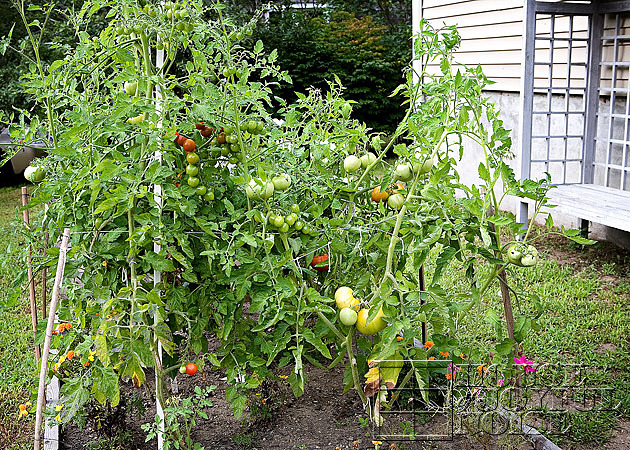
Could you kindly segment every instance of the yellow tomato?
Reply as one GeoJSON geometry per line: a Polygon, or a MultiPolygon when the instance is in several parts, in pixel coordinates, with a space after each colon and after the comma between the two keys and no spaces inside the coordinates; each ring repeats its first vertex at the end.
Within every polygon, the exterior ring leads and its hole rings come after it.
{"type": "Polygon", "coordinates": [[[337,289],[335,293],[335,300],[338,307],[340,309],[348,307],[348,308],[352,308],[358,311],[360,303],[359,299],[354,298],[352,289],[346,286],[342,286],[337,289]]]}
{"type": "Polygon", "coordinates": [[[381,307],[375,318],[371,322],[367,323],[367,318],[369,313],[368,309],[362,308],[358,313],[356,325],[357,330],[363,334],[368,335],[372,335],[377,333],[384,329],[387,325],[387,322],[383,321],[384,313],[381,307]]]}

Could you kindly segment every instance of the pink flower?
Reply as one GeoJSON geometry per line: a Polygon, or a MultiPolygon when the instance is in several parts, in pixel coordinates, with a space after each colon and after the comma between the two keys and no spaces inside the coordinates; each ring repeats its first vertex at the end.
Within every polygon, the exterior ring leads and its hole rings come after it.
{"type": "Polygon", "coordinates": [[[504,385],[505,377],[505,376],[503,373],[501,379],[500,378],[497,382],[497,386],[501,387],[502,386],[504,385]]]}
{"type": "Polygon", "coordinates": [[[536,369],[532,365],[535,363],[527,361],[525,355],[520,358],[514,357],[513,360],[514,360],[516,364],[523,366],[525,372],[535,372],[536,369]]]}

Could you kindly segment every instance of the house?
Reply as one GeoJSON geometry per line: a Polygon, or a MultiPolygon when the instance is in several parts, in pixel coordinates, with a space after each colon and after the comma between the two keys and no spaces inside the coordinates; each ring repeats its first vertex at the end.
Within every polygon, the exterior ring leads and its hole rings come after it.
{"type": "MultiPolygon", "coordinates": [[[[593,237],[611,240],[630,247],[630,111],[628,75],[630,66],[630,3],[622,1],[446,0],[422,0],[413,3],[414,28],[422,17],[436,26],[457,25],[463,41],[455,55],[456,61],[468,65],[481,64],[486,75],[495,82],[484,92],[501,108],[506,128],[511,129],[516,157],[511,163],[519,177],[538,179],[547,171],[558,188],[549,191],[553,202],[559,206],[552,211],[556,223],[586,229],[592,223],[593,237]]],[[[532,211],[528,204],[515,199],[507,206],[524,220],[532,211]]]]}

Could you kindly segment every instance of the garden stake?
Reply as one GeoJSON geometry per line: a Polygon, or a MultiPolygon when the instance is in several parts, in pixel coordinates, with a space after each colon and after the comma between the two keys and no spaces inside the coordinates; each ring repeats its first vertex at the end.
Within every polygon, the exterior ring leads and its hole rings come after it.
{"type": "Polygon", "coordinates": [[[61,287],[65,266],[70,232],[70,228],[65,228],[61,243],[55,279],[53,287],[52,295],[45,336],[43,351],[40,368],[36,416],[34,438],[34,450],[41,450],[41,428],[42,424],[43,408],[45,400],[45,389],[48,360],[57,305],[60,294],[61,287]]]}
{"type": "MultiPolygon", "coordinates": [[[[420,304],[424,306],[425,302],[423,298],[421,293],[425,291],[425,282],[424,265],[421,265],[419,271],[419,280],[420,300],[420,304]]],[[[425,342],[427,342],[427,327],[426,322],[423,321],[421,324],[422,344],[424,345],[425,342]]]]}
{"type": "MultiPolygon", "coordinates": [[[[45,264],[42,269],[42,309],[43,319],[46,319],[47,315],[46,307],[47,299],[47,267],[45,264]]],[[[46,225],[46,230],[44,236],[44,253],[48,249],[48,245],[49,235],[48,228],[46,225]]],[[[45,204],[45,213],[48,209],[48,204],[45,204]]]]}
{"type": "MultiPolygon", "coordinates": [[[[27,269],[29,286],[30,306],[32,320],[33,338],[33,343],[35,343],[36,330],[38,318],[37,317],[37,311],[35,295],[35,283],[33,275],[32,258],[32,246],[29,244],[27,256],[27,269]]],[[[22,197],[22,206],[27,206],[29,198],[27,187],[22,187],[21,191],[22,197]]],[[[27,229],[30,233],[29,213],[27,209],[23,209],[23,219],[27,229]]],[[[40,348],[38,345],[34,345],[36,364],[39,364],[40,358],[40,348]]]]}

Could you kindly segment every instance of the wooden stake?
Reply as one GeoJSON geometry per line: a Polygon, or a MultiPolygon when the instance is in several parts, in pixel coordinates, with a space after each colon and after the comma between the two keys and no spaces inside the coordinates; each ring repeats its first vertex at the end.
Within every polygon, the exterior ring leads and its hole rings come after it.
{"type": "MultiPolygon", "coordinates": [[[[421,265],[419,271],[419,290],[421,291],[420,302],[421,306],[422,305],[426,304],[422,297],[422,294],[425,290],[425,280],[424,265],[421,265]]],[[[425,342],[427,342],[427,325],[426,321],[421,323],[422,344],[424,345],[425,342]]]]}
{"type": "MultiPolygon", "coordinates": [[[[42,309],[43,319],[46,319],[47,315],[46,314],[47,292],[47,267],[45,264],[42,269],[42,309]]],[[[48,229],[46,226],[46,230],[44,236],[44,253],[48,247],[49,235],[48,229]]],[[[48,209],[48,204],[45,204],[45,211],[49,210],[48,209]]]]}
{"type": "MultiPolygon", "coordinates": [[[[33,274],[32,259],[32,246],[29,244],[27,256],[27,267],[30,301],[30,307],[32,320],[33,342],[35,343],[36,330],[38,321],[35,294],[35,282],[33,274]]],[[[27,187],[22,187],[21,191],[22,197],[22,205],[25,206],[28,204],[29,198],[27,187]]],[[[30,233],[29,213],[27,209],[23,209],[23,219],[27,229],[30,233]]],[[[38,366],[40,359],[40,348],[38,345],[34,345],[36,363],[38,366]]]]}
{"type": "Polygon", "coordinates": [[[66,228],[62,237],[56,274],[52,292],[43,350],[40,368],[38,393],[34,439],[34,450],[41,450],[41,428],[43,420],[43,412],[45,400],[45,396],[46,376],[53,329],[57,305],[60,294],[67,254],[70,229],[66,228]]]}

